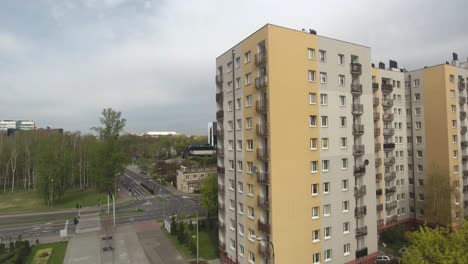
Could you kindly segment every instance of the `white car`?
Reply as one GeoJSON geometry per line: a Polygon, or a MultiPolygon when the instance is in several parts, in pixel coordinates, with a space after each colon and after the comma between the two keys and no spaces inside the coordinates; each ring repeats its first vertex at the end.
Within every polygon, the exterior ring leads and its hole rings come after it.
{"type": "Polygon", "coordinates": [[[388,256],[384,255],[380,256],[378,256],[375,261],[375,263],[389,263],[391,260],[392,259],[388,256]]]}

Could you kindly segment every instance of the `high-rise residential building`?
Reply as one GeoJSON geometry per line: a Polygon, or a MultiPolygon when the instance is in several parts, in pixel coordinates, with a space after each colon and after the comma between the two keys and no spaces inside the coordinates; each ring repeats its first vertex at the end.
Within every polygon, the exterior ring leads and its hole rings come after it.
{"type": "Polygon", "coordinates": [[[267,263],[274,258],[275,263],[372,263],[377,253],[377,234],[393,225],[405,223],[438,223],[453,225],[460,219],[464,192],[468,192],[468,181],[460,176],[468,174],[468,160],[466,132],[466,89],[468,62],[439,65],[412,72],[400,69],[394,60],[387,67],[382,63],[375,67],[371,62],[371,49],[367,47],[317,35],[315,31],[298,31],[267,24],[216,59],[216,89],[218,138],[219,234],[221,258],[224,263],[267,263]],[[428,168],[434,163],[437,178],[428,168]],[[439,218],[434,220],[427,216],[436,212],[439,218]],[[440,195],[433,195],[432,190],[437,187],[440,195]],[[427,182],[433,177],[432,185],[427,182]]]}
{"type": "Polygon", "coordinates": [[[19,130],[31,130],[35,129],[35,123],[34,121],[26,120],[0,120],[0,130],[6,130],[10,129],[19,130]]]}

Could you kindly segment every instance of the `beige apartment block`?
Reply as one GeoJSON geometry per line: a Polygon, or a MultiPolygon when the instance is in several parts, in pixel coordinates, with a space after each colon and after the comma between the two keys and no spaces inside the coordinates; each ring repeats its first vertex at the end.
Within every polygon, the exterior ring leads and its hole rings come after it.
{"type": "Polygon", "coordinates": [[[177,189],[186,193],[196,193],[201,191],[202,186],[205,179],[208,175],[216,175],[216,167],[205,167],[189,168],[182,165],[177,171],[177,189]]]}

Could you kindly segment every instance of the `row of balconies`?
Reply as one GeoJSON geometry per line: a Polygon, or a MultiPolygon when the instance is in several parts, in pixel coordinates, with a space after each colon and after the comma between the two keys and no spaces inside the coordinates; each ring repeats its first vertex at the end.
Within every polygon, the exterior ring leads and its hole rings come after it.
{"type": "Polygon", "coordinates": [[[269,245],[268,243],[264,245],[263,246],[260,242],[258,245],[258,253],[265,259],[269,259],[271,255],[272,251],[268,245],[269,245]]]}
{"type": "Polygon", "coordinates": [[[468,185],[464,185],[463,188],[463,193],[467,193],[468,191],[468,185]]]}
{"type": "Polygon", "coordinates": [[[217,155],[220,157],[224,157],[224,147],[222,145],[218,145],[217,148],[217,155]]]}
{"type": "Polygon", "coordinates": [[[255,54],[255,63],[257,66],[262,64],[266,63],[267,59],[267,54],[266,50],[264,50],[255,54]]]}
{"type": "Polygon", "coordinates": [[[468,170],[463,170],[463,178],[464,178],[468,177],[468,170]]]}
{"type": "Polygon", "coordinates": [[[466,118],[467,113],[464,111],[460,111],[460,119],[463,120],[466,118]]]}
{"type": "Polygon", "coordinates": [[[462,148],[466,148],[468,145],[468,141],[461,141],[461,146],[462,148]]]}
{"type": "Polygon", "coordinates": [[[269,234],[271,229],[271,225],[266,221],[262,220],[259,219],[257,223],[258,223],[257,226],[259,230],[260,231],[264,233],[269,234]]]}
{"type": "Polygon", "coordinates": [[[366,196],[366,185],[363,185],[359,186],[355,186],[354,189],[354,194],[355,198],[359,198],[364,196],[365,194],[366,196]]]}
{"type": "Polygon", "coordinates": [[[218,166],[217,169],[217,173],[219,174],[223,174],[224,176],[225,172],[225,168],[220,166],[218,166]]]}
{"type": "Polygon", "coordinates": [[[390,217],[389,216],[386,220],[386,224],[388,224],[386,225],[396,223],[398,220],[397,215],[395,215],[390,217]]]}
{"type": "Polygon", "coordinates": [[[386,136],[393,136],[395,131],[394,128],[383,128],[383,135],[386,136]]]}
{"type": "Polygon", "coordinates": [[[379,88],[379,83],[375,82],[372,83],[372,87],[375,91],[376,90],[379,88]]]}
{"type": "Polygon", "coordinates": [[[269,173],[267,172],[258,172],[257,175],[257,182],[263,184],[269,184],[269,173]]]}
{"type": "Polygon", "coordinates": [[[462,105],[466,103],[466,97],[462,96],[459,96],[459,104],[462,105]]]}
{"type": "Polygon", "coordinates": [[[224,130],[222,129],[218,129],[216,133],[216,136],[219,138],[224,138],[224,130]]]}
{"type": "Polygon", "coordinates": [[[222,195],[225,195],[225,188],[224,184],[218,184],[218,193],[222,195]]]}
{"type": "Polygon", "coordinates": [[[355,217],[358,218],[364,217],[367,213],[367,207],[365,206],[359,206],[355,208],[355,217]]]}
{"type": "Polygon", "coordinates": [[[268,125],[265,123],[260,123],[262,124],[257,124],[256,127],[256,132],[258,136],[264,137],[268,136],[268,125]]]}
{"type": "Polygon", "coordinates": [[[267,104],[266,100],[261,99],[256,101],[256,111],[260,113],[263,113],[267,111],[267,104]]]}
{"type": "Polygon", "coordinates": [[[397,206],[397,201],[389,201],[391,202],[386,202],[385,205],[386,210],[390,210],[396,208],[397,206]]]}
{"type": "Polygon", "coordinates": [[[382,117],[383,121],[386,122],[392,122],[394,119],[394,114],[392,113],[384,113],[382,117]]]}
{"type": "Polygon", "coordinates": [[[257,148],[257,159],[261,160],[262,161],[267,161],[268,159],[268,153],[267,149],[263,148],[257,148]]]}
{"type": "Polygon", "coordinates": [[[395,157],[388,157],[384,159],[384,165],[388,167],[389,166],[390,166],[394,165],[396,160],[395,157]]]}
{"type": "Polygon", "coordinates": [[[355,257],[357,259],[365,257],[368,255],[368,249],[369,248],[366,247],[356,250],[355,257]]]}
{"type": "Polygon", "coordinates": [[[216,119],[220,120],[218,119],[224,119],[224,111],[222,110],[220,110],[216,112],[216,119]]]}
{"type": "Polygon", "coordinates": [[[362,65],[359,63],[351,63],[350,67],[350,71],[352,75],[361,75],[362,73],[362,65]]]}
{"type": "Polygon", "coordinates": [[[382,188],[378,188],[377,190],[376,188],[376,196],[378,197],[382,195],[383,193],[383,192],[382,188]]]}
{"type": "Polygon", "coordinates": [[[392,186],[390,187],[386,187],[385,190],[385,194],[387,195],[392,194],[396,192],[396,186],[392,186]]]}
{"type": "Polygon", "coordinates": [[[215,78],[215,81],[218,86],[222,84],[223,83],[223,79],[222,72],[221,74],[217,74],[215,78]]]}
{"type": "Polygon", "coordinates": [[[391,151],[395,149],[395,143],[384,143],[383,146],[384,151],[391,151]]]}
{"type": "Polygon", "coordinates": [[[465,134],[467,131],[467,126],[462,126],[461,129],[461,134],[465,134]]]}
{"type": "Polygon", "coordinates": [[[395,179],[396,179],[396,172],[392,171],[394,172],[385,172],[384,176],[384,180],[387,181],[391,181],[395,179]]]}
{"type": "Polygon", "coordinates": [[[394,104],[393,99],[383,99],[382,102],[382,107],[385,108],[389,108],[393,106],[394,104]]]}
{"type": "Polygon", "coordinates": [[[458,84],[458,89],[460,90],[464,90],[466,85],[465,84],[464,78],[462,76],[460,79],[459,77],[458,84]]]}
{"type": "Polygon", "coordinates": [[[223,92],[218,92],[220,93],[216,93],[216,102],[218,103],[222,103],[223,101],[223,92]]]}
{"type": "Polygon", "coordinates": [[[258,205],[260,208],[267,209],[270,207],[270,202],[268,198],[262,196],[258,196],[258,205]]]}

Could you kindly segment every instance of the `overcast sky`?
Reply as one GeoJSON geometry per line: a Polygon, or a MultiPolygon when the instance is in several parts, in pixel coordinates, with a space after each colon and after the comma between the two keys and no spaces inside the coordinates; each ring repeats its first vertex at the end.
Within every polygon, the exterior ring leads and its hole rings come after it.
{"type": "Polygon", "coordinates": [[[356,0],[300,1],[208,0],[34,0],[28,1],[0,0],[0,119],[33,119],[41,127],[49,126],[88,132],[90,127],[97,125],[101,109],[107,106],[122,111],[127,120],[127,131],[132,132],[168,130],[192,134],[206,134],[207,123],[215,118],[215,58],[266,23],[271,23],[296,29],[313,28],[321,35],[370,46],[374,62],[396,59],[401,66],[411,69],[444,62],[451,59],[451,53],[455,51],[463,61],[468,55],[468,0],[441,1],[431,0],[360,1],[356,0]]]}

